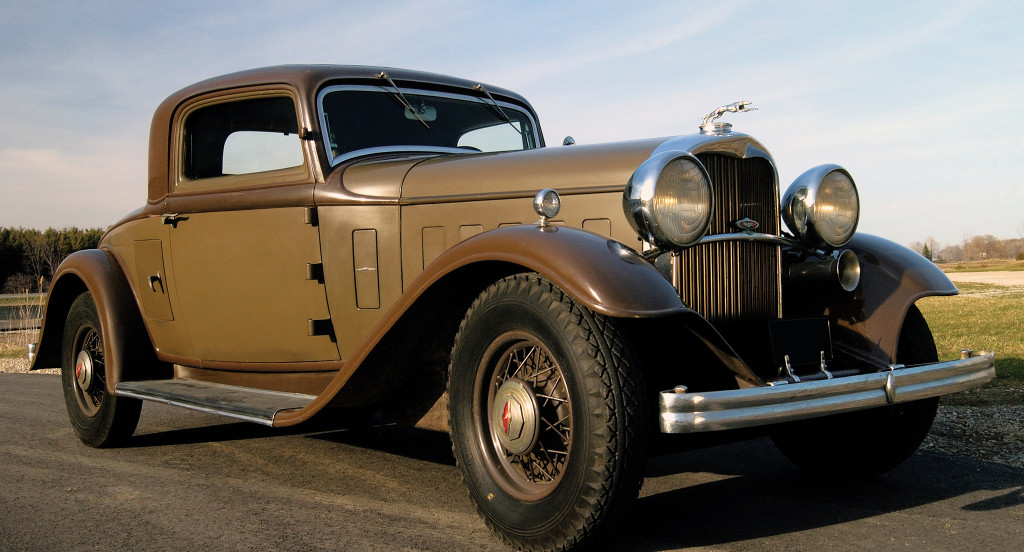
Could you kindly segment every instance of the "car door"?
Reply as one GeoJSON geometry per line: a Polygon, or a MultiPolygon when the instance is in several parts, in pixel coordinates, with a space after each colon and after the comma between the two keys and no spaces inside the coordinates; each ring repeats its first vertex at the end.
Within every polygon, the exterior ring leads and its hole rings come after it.
{"type": "Polygon", "coordinates": [[[311,151],[298,136],[298,123],[293,95],[288,91],[261,91],[203,99],[185,107],[175,121],[175,189],[169,196],[163,222],[169,226],[170,252],[181,314],[195,350],[203,367],[250,370],[282,370],[281,363],[338,360],[324,285],[316,213],[313,203],[314,174],[311,168],[311,151]]]}

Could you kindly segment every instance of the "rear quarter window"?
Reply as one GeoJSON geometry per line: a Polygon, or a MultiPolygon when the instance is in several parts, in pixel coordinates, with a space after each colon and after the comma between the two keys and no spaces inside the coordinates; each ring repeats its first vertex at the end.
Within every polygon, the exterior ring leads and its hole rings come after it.
{"type": "Polygon", "coordinates": [[[298,136],[298,127],[294,103],[290,97],[263,97],[216,103],[196,109],[187,115],[184,125],[182,171],[185,179],[200,180],[227,176],[251,174],[300,167],[304,161],[301,141],[298,136]]]}

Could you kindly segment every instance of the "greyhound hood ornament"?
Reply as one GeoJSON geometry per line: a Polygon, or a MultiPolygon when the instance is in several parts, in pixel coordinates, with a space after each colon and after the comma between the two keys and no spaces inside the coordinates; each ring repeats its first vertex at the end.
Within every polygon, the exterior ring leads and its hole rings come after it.
{"type": "Polygon", "coordinates": [[[718,108],[713,111],[704,117],[700,126],[701,133],[708,134],[722,134],[730,132],[732,126],[730,123],[718,122],[714,122],[726,113],[739,113],[757,110],[757,108],[751,107],[751,101],[739,101],[718,108]]]}

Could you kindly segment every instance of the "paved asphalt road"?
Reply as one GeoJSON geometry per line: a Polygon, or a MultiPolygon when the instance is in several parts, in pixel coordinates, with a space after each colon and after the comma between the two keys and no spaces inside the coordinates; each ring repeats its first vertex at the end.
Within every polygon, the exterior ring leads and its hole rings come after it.
{"type": "MultiPolygon", "coordinates": [[[[80,444],[67,423],[56,375],[0,373],[0,550],[94,550],[117,551],[164,550],[226,551],[503,550],[475,514],[461,486],[446,436],[401,428],[335,429],[322,425],[279,431],[147,402],[131,448],[95,451],[80,444]]],[[[654,458],[633,518],[610,549],[650,551],[683,550],[750,551],[777,550],[947,550],[1024,551],[1024,470],[923,451],[886,476],[865,482],[824,483],[803,477],[763,439],[654,458]]]]}

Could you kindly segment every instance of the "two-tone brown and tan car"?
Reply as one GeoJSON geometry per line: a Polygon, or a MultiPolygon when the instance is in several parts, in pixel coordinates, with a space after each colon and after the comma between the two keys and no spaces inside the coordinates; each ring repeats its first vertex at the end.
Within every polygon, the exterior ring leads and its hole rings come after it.
{"type": "Polygon", "coordinates": [[[508,544],[530,550],[559,550],[593,542],[621,519],[637,496],[653,438],[764,426],[782,451],[804,469],[841,475],[883,472],[914,453],[933,422],[938,396],[983,384],[994,376],[993,353],[964,351],[960,360],[939,362],[928,326],[913,303],[923,297],[958,293],[949,280],[925,258],[890,241],[856,233],[860,198],[851,176],[836,164],[807,170],[780,199],[775,162],[763,144],[716,119],[751,109],[746,101],[715,109],[690,135],[601,145],[546,147],[533,107],[516,93],[457,78],[389,68],[290,65],[238,73],[201,82],[171,95],[155,112],[150,136],[148,202],[108,229],[98,248],[67,257],[53,280],[33,367],[61,367],[66,406],[75,432],[90,447],[125,443],[135,430],[143,400],[160,401],[282,428],[314,416],[366,416],[449,432],[458,466],[483,519],[508,544]]]}

